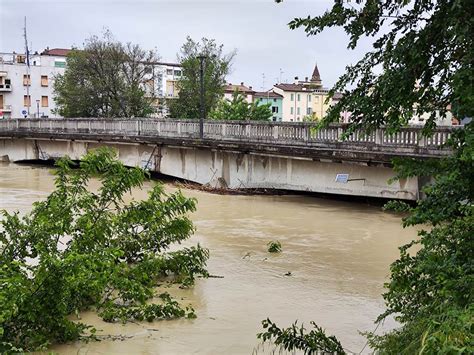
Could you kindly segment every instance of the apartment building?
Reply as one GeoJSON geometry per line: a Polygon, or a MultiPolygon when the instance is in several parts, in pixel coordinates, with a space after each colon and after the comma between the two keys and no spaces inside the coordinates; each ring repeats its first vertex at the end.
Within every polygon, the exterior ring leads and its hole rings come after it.
{"type": "Polygon", "coordinates": [[[183,74],[181,65],[177,63],[161,62],[155,62],[153,68],[153,79],[148,80],[146,84],[146,91],[150,96],[154,97],[154,101],[153,105],[155,109],[154,117],[166,117],[168,114],[167,100],[178,99],[179,91],[178,83],[183,74]]]}
{"type": "Polygon", "coordinates": [[[63,74],[66,66],[66,57],[69,50],[57,48],[53,49],[48,48],[41,53],[30,54],[28,60],[24,54],[10,53],[0,53],[0,119],[23,117],[60,117],[54,112],[55,106],[53,90],[53,86],[56,75],[63,74]]]}
{"type": "Polygon", "coordinates": [[[273,91],[283,97],[282,102],[282,121],[300,122],[306,117],[321,118],[325,116],[330,104],[326,102],[329,90],[323,87],[322,82],[317,65],[316,64],[311,79],[307,77],[302,82],[296,77],[294,83],[281,83],[274,86],[273,91]]]}
{"type": "Polygon", "coordinates": [[[255,101],[259,105],[265,105],[270,104],[269,108],[272,112],[271,120],[275,122],[282,122],[282,111],[283,105],[282,106],[283,96],[274,92],[270,90],[263,92],[255,92],[253,96],[255,101]]]}
{"type": "Polygon", "coordinates": [[[239,86],[239,84],[235,84],[229,83],[224,87],[224,98],[230,101],[231,101],[234,93],[236,91],[243,95],[248,103],[252,103],[254,99],[254,96],[255,92],[252,88],[252,86],[246,86],[242,81],[239,86]]]}

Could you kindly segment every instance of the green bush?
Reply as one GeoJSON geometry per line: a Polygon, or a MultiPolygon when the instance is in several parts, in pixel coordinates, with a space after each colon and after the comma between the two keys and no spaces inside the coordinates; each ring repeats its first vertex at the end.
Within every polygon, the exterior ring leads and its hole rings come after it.
{"type": "Polygon", "coordinates": [[[189,238],[195,229],[186,214],[195,210],[196,201],[185,197],[179,192],[168,195],[160,184],[154,185],[146,200],[127,203],[122,198],[134,188],[140,188],[147,174],[139,168],[128,169],[117,160],[114,152],[106,148],[86,154],[78,169],[73,169],[73,162],[66,158],[58,161],[55,182],[56,189],[43,201],[35,203],[31,212],[22,217],[17,213],[10,214],[4,211],[0,227],[0,353],[45,349],[49,344],[79,339],[96,331],[88,325],[70,320],[69,315],[88,309],[94,309],[107,321],[148,320],[196,316],[191,308],[184,309],[167,294],[162,295],[159,303],[149,303],[159,279],[170,276],[187,286],[192,284],[196,275],[208,276],[205,267],[209,252],[199,246],[168,252],[170,246],[189,238]],[[92,176],[98,178],[100,186],[96,193],[88,189],[92,176]]]}

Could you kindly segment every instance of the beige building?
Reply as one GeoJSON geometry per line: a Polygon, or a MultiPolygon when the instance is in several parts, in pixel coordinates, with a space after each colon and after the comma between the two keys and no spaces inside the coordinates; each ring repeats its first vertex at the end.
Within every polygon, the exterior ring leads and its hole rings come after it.
{"type": "Polygon", "coordinates": [[[328,89],[323,87],[318,68],[316,64],[311,78],[310,80],[307,76],[304,81],[299,81],[297,76],[295,79],[295,83],[291,84],[281,83],[274,86],[273,91],[283,96],[282,115],[282,121],[302,122],[305,117],[317,118],[321,118],[325,116],[330,105],[325,102],[328,95],[328,89]]]}
{"type": "Polygon", "coordinates": [[[245,82],[241,82],[240,85],[229,83],[225,86],[224,91],[224,98],[230,101],[232,100],[233,95],[235,91],[237,91],[245,97],[248,103],[252,103],[253,101],[254,96],[255,92],[252,88],[252,86],[247,87],[244,83],[245,82]]]}

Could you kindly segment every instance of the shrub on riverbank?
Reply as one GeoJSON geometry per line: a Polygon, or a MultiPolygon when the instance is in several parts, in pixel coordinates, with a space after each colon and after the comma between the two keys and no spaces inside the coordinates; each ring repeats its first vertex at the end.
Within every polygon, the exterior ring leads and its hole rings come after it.
{"type": "Polygon", "coordinates": [[[107,321],[149,320],[196,316],[191,308],[183,308],[167,294],[160,295],[160,303],[150,303],[158,280],[170,276],[185,286],[191,286],[196,275],[208,276],[205,267],[208,256],[207,250],[197,246],[169,252],[170,246],[189,238],[195,229],[186,214],[195,210],[196,201],[185,197],[179,192],[167,195],[160,184],[154,186],[146,200],[124,204],[123,196],[134,188],[141,188],[146,176],[140,168],[129,169],[117,160],[114,152],[107,149],[100,149],[85,156],[78,169],[73,170],[73,161],[64,158],[57,163],[56,188],[45,201],[35,203],[32,211],[24,217],[3,212],[0,231],[0,353],[45,349],[51,343],[76,340],[96,331],[91,326],[70,320],[70,315],[86,309],[95,309],[107,321]],[[97,192],[88,191],[88,185],[92,177],[99,178],[100,186],[97,192]]]}

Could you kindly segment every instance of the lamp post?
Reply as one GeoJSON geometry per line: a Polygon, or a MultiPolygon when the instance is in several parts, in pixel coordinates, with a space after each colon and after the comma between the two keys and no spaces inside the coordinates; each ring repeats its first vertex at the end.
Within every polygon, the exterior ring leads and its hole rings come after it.
{"type": "Polygon", "coordinates": [[[205,110],[204,89],[204,62],[206,58],[206,56],[205,55],[201,55],[197,57],[200,61],[200,126],[199,124],[200,130],[200,139],[203,139],[204,135],[204,128],[205,110]]]}
{"type": "Polygon", "coordinates": [[[37,108],[37,118],[40,118],[39,111],[39,106],[40,100],[36,100],[37,108]]]}

